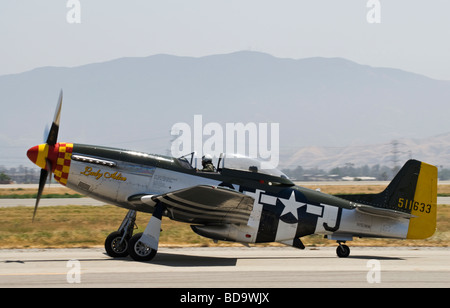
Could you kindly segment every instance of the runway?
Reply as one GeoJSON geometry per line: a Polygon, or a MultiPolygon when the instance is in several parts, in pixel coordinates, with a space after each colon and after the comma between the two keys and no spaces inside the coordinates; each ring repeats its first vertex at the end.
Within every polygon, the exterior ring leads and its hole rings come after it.
{"type": "MultiPolygon", "coordinates": [[[[79,205],[88,206],[102,206],[108,204],[88,197],[84,197],[82,198],[59,198],[41,199],[38,207],[55,206],[79,205]]],[[[28,207],[35,207],[36,199],[28,198],[30,199],[0,199],[0,208],[9,207],[23,206],[28,207]]]]}
{"type": "Polygon", "coordinates": [[[450,287],[450,248],[420,248],[410,247],[392,248],[353,247],[350,257],[343,259],[337,258],[333,247],[317,248],[308,248],[303,251],[287,247],[241,247],[206,248],[160,248],[158,254],[152,262],[144,263],[133,261],[129,258],[113,259],[105,255],[103,248],[87,249],[54,249],[0,250],[0,287],[70,287],[118,287],[133,288],[137,287],[160,288],[289,288],[332,287],[390,288],[417,287],[450,287]]]}

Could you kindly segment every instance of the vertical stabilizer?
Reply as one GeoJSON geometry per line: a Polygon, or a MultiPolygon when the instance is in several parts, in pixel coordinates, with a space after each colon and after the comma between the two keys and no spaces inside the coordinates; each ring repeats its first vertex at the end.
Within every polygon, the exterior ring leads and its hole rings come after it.
{"type": "Polygon", "coordinates": [[[339,197],[362,204],[368,205],[389,210],[393,210],[413,215],[410,219],[408,231],[406,238],[411,239],[424,239],[433,235],[436,229],[437,197],[437,167],[415,160],[408,160],[384,191],[377,194],[355,195],[341,195],[339,197]]]}

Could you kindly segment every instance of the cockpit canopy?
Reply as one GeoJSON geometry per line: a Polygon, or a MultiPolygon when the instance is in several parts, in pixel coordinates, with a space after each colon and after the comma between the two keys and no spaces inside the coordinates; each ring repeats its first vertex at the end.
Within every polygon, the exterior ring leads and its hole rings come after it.
{"type": "MultiPolygon", "coordinates": [[[[256,159],[241,155],[237,154],[230,154],[222,154],[218,157],[213,158],[213,162],[215,169],[219,172],[223,169],[237,170],[241,171],[245,171],[253,173],[257,173],[271,176],[278,177],[288,180],[288,177],[284,173],[279,170],[275,168],[267,168],[265,165],[263,169],[262,166],[267,164],[262,164],[262,162],[256,159]]],[[[178,162],[185,168],[201,168],[201,159],[195,158],[195,154],[194,152],[187,155],[178,158],[178,162]]]]}
{"type": "Polygon", "coordinates": [[[284,173],[279,170],[275,168],[262,168],[262,162],[256,159],[240,155],[234,154],[225,154],[221,161],[219,168],[223,168],[237,170],[246,171],[280,177],[285,179],[289,179],[284,173]]]}

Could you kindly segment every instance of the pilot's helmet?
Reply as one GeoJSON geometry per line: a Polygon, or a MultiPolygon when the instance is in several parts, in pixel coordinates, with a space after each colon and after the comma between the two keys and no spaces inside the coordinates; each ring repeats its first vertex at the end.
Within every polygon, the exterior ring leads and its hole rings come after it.
{"type": "Polygon", "coordinates": [[[202,158],[202,163],[205,163],[212,162],[212,156],[209,154],[205,154],[202,158]]]}

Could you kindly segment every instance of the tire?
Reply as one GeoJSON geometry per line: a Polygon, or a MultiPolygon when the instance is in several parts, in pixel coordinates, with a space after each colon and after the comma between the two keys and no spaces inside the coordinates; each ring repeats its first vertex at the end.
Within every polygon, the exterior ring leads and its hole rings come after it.
{"type": "Polygon", "coordinates": [[[130,240],[128,244],[128,252],[131,257],[136,261],[141,261],[143,262],[152,260],[155,256],[157,252],[157,250],[152,249],[147,246],[139,241],[143,233],[138,233],[133,236],[130,240]]]}
{"type": "Polygon", "coordinates": [[[128,245],[129,239],[125,239],[122,243],[122,245],[118,245],[122,239],[122,233],[118,231],[115,231],[108,235],[108,236],[105,241],[105,249],[107,254],[111,257],[115,258],[119,258],[128,256],[128,245]]]}
{"type": "Polygon", "coordinates": [[[345,258],[349,256],[350,254],[350,248],[346,245],[341,245],[337,247],[336,252],[339,258],[345,258]]]}

